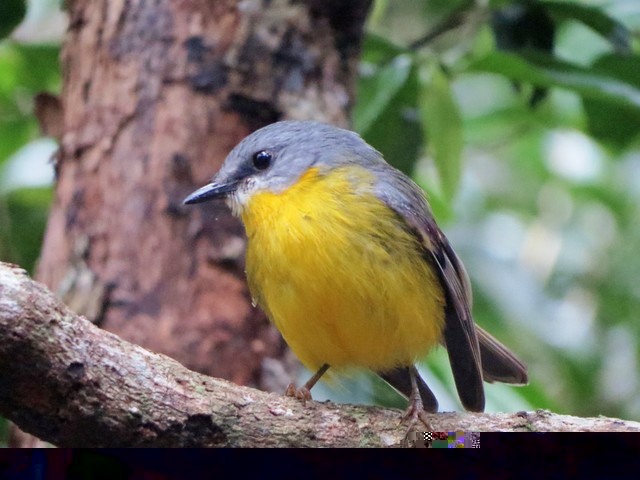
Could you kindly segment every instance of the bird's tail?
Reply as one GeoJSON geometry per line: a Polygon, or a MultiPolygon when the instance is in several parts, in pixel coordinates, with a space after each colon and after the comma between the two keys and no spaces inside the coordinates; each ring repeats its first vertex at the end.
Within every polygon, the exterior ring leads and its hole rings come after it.
{"type": "Polygon", "coordinates": [[[527,366],[521,361],[508,349],[486,331],[476,325],[476,330],[479,342],[482,366],[483,377],[484,381],[491,383],[496,382],[518,385],[523,385],[528,383],[527,366]]]}
{"type": "MultiPolygon", "coordinates": [[[[483,380],[490,383],[498,382],[516,385],[523,385],[528,383],[527,366],[521,361],[514,354],[495,338],[476,324],[476,330],[479,344],[482,367],[483,380]]],[[[409,367],[401,367],[379,374],[382,378],[404,396],[410,399],[411,391],[411,383],[409,371],[409,367]]],[[[438,403],[433,392],[419,374],[416,379],[425,411],[432,413],[437,412],[438,403]]]]}

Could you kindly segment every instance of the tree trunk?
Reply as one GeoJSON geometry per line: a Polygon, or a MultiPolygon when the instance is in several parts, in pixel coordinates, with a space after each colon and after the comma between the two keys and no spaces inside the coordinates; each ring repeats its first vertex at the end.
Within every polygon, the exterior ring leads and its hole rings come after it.
{"type": "Polygon", "coordinates": [[[261,312],[252,307],[244,276],[244,239],[242,227],[222,204],[184,209],[181,200],[213,175],[231,148],[253,130],[280,119],[315,119],[346,126],[353,101],[356,70],[364,23],[371,1],[197,0],[178,2],[167,0],[100,1],[74,0],[67,2],[70,24],[63,51],[63,132],[57,167],[57,184],[37,276],[76,312],[130,341],[172,357],[196,371],[269,390],[282,391],[293,376],[297,366],[280,337],[261,312]]]}
{"type": "Polygon", "coordinates": [[[175,358],[190,369],[266,389],[281,389],[290,379],[292,368],[275,367],[264,358],[282,359],[285,349],[280,337],[261,312],[252,308],[244,277],[244,239],[242,227],[222,204],[209,204],[203,209],[182,207],[181,200],[211,177],[232,147],[254,129],[284,118],[313,118],[340,125],[348,122],[363,24],[371,0],[318,2],[199,0],[178,3],[167,0],[102,1],[76,0],[69,2],[70,26],[63,52],[64,78],[63,96],[64,125],[56,191],[37,276],[75,310],[102,327],[140,345],[175,358]]]}

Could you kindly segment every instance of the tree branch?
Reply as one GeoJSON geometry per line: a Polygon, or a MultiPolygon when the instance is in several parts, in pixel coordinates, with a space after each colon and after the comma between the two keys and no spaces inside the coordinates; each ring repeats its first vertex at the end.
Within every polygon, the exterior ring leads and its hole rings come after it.
{"type": "Polygon", "coordinates": [[[469,9],[473,7],[474,1],[466,1],[453,10],[442,20],[438,23],[429,31],[421,37],[411,42],[407,48],[410,50],[417,50],[424,47],[445,33],[458,27],[464,23],[469,9]]]}
{"type": "MultiPolygon", "coordinates": [[[[93,447],[114,446],[124,447],[231,446],[339,446],[346,447],[399,445],[404,433],[400,411],[373,407],[310,402],[305,406],[295,400],[241,386],[192,372],[168,357],[150,352],[98,328],[83,318],[75,315],[43,286],[29,279],[24,269],[0,262],[0,413],[28,432],[59,446],[93,447]]],[[[605,418],[587,419],[556,415],[546,412],[521,413],[517,414],[482,414],[456,413],[436,414],[429,417],[433,428],[438,431],[548,431],[552,430],[609,431],[640,431],[640,423],[605,418]]]]}

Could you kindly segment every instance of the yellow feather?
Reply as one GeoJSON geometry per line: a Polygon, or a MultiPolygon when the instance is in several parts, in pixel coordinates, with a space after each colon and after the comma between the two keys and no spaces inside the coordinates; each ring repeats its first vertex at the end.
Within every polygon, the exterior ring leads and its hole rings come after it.
{"type": "Polygon", "coordinates": [[[326,176],[313,167],[291,187],[282,193],[262,192],[251,195],[241,214],[248,235],[247,274],[251,293],[279,330],[293,351],[307,368],[314,372],[325,362],[338,371],[351,367],[362,367],[381,372],[397,366],[408,366],[439,342],[444,324],[444,296],[438,277],[424,257],[424,248],[402,219],[373,194],[374,176],[359,165],[332,169],[326,176]]]}

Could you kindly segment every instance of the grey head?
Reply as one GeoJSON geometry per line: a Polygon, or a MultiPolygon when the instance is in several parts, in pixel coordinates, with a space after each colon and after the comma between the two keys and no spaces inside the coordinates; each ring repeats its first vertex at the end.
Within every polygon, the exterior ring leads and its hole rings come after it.
{"type": "Polygon", "coordinates": [[[387,165],[380,154],[356,133],[323,123],[312,121],[281,121],[262,128],[254,132],[241,141],[228,155],[221,168],[209,184],[196,191],[185,199],[186,204],[200,203],[215,198],[225,197],[236,214],[251,194],[261,191],[280,192],[295,184],[298,180],[309,168],[316,167],[322,172],[343,165],[356,164],[376,170],[387,165]]]}

